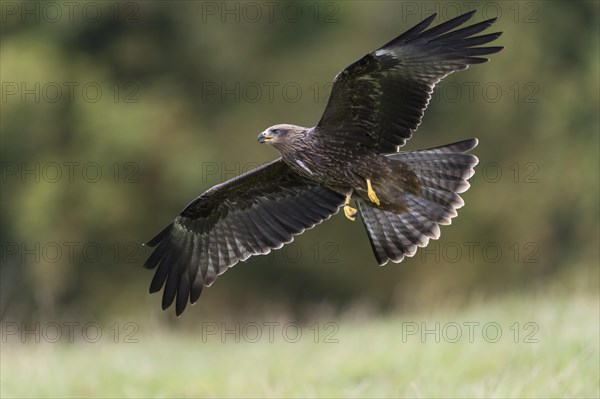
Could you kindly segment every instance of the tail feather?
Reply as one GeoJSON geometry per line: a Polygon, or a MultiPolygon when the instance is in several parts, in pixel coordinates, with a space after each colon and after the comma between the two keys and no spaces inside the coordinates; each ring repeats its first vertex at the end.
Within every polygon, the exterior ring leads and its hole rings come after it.
{"type": "Polygon", "coordinates": [[[464,201],[457,193],[449,191],[437,189],[425,186],[424,186],[421,191],[423,198],[429,201],[439,204],[450,212],[453,209],[458,209],[464,206],[464,201]]]}
{"type": "Polygon", "coordinates": [[[409,203],[408,212],[421,211],[427,218],[435,223],[443,225],[447,225],[451,223],[451,219],[457,215],[456,211],[453,209],[448,209],[437,203],[428,200],[422,197],[409,194],[404,197],[408,205],[409,203]]]}
{"type": "Polygon", "coordinates": [[[408,159],[412,157],[418,156],[422,154],[463,154],[475,148],[478,144],[478,139],[473,138],[449,144],[431,148],[422,150],[403,152],[388,154],[388,156],[393,157],[401,156],[404,159],[408,159]]]}
{"type": "Polygon", "coordinates": [[[438,189],[460,193],[465,192],[471,186],[468,182],[461,178],[449,175],[439,175],[435,176],[431,175],[420,175],[419,177],[422,183],[426,186],[433,189],[438,189]]]}
{"type": "Polygon", "coordinates": [[[439,225],[450,224],[452,218],[457,217],[457,210],[465,204],[459,195],[470,187],[468,180],[474,173],[473,167],[479,162],[476,156],[465,153],[479,144],[475,138],[451,144],[424,150],[387,154],[389,158],[401,161],[417,175],[421,184],[420,195],[405,193],[403,197],[407,211],[400,213],[396,213],[376,207],[371,203],[362,199],[357,199],[360,214],[363,221],[374,253],[378,263],[384,266],[388,261],[399,262],[406,257],[414,256],[418,248],[427,246],[430,239],[438,239],[440,235],[439,225]]]}
{"type": "Polygon", "coordinates": [[[400,262],[405,256],[413,256],[417,248],[417,244],[407,237],[413,237],[409,229],[401,223],[401,221],[396,214],[374,208],[361,199],[357,199],[358,206],[368,234],[369,239],[377,261],[381,265],[386,264],[390,259],[395,262],[400,262]]]}

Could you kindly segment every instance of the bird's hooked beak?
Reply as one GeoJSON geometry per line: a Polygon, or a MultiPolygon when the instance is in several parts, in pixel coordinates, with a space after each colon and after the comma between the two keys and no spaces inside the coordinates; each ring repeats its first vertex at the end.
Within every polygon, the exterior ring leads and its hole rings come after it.
{"type": "Polygon", "coordinates": [[[274,136],[267,130],[264,131],[258,135],[257,140],[258,138],[259,143],[264,143],[274,138],[274,136]]]}

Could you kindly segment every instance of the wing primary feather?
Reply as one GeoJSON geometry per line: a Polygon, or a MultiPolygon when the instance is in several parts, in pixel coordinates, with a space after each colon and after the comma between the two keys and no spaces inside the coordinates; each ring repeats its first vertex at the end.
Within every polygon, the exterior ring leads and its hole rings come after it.
{"type": "Polygon", "coordinates": [[[180,316],[186,308],[188,300],[189,300],[190,288],[189,274],[183,271],[180,278],[176,296],[176,316],[180,316]]]}
{"type": "Polygon", "coordinates": [[[192,243],[188,269],[188,280],[191,284],[194,282],[198,273],[201,260],[201,255],[202,237],[200,233],[195,233],[191,239],[192,243]]]}
{"type": "Polygon", "coordinates": [[[166,226],[163,230],[158,233],[155,237],[145,244],[146,245],[150,247],[154,247],[155,246],[167,237],[171,231],[173,227],[174,222],[171,222],[170,224],[166,226]]]}
{"type": "Polygon", "coordinates": [[[177,255],[173,249],[169,247],[169,251],[165,255],[161,262],[160,262],[151,282],[149,290],[150,293],[158,292],[164,285],[167,278],[170,273],[173,266],[172,260],[176,258],[177,255]]]}
{"type": "Polygon", "coordinates": [[[199,299],[201,295],[204,285],[201,279],[201,274],[198,274],[192,284],[190,288],[190,302],[191,304],[195,304],[199,299]]]}
{"type": "Polygon", "coordinates": [[[399,41],[407,39],[414,37],[420,33],[430,25],[435,19],[438,13],[434,13],[410,29],[394,39],[380,48],[386,48],[393,45],[399,41]]]}
{"type": "Polygon", "coordinates": [[[450,20],[446,22],[436,26],[422,33],[415,37],[415,39],[427,38],[426,39],[432,38],[449,31],[461,25],[467,21],[475,14],[476,10],[472,10],[472,11],[465,13],[450,20]]]}
{"type": "Polygon", "coordinates": [[[164,258],[170,262],[165,265],[169,267],[168,275],[166,277],[166,281],[164,284],[164,288],[162,300],[162,306],[163,310],[167,309],[173,302],[175,298],[181,275],[179,268],[179,259],[181,255],[181,252],[171,251],[172,258],[164,258]]]}
{"type": "Polygon", "coordinates": [[[456,41],[447,42],[446,45],[450,46],[454,46],[458,47],[459,45],[463,48],[476,46],[488,43],[498,38],[503,32],[495,32],[497,33],[492,33],[484,35],[463,39],[456,41]]]}
{"type": "Polygon", "coordinates": [[[492,25],[498,18],[493,18],[459,29],[458,29],[440,36],[435,40],[438,40],[445,44],[447,44],[460,39],[467,40],[466,38],[473,35],[478,33],[486,29],[492,25]]]}
{"type": "Polygon", "coordinates": [[[163,239],[158,246],[144,264],[144,267],[148,269],[153,269],[157,267],[167,252],[169,247],[169,239],[163,239]]]}

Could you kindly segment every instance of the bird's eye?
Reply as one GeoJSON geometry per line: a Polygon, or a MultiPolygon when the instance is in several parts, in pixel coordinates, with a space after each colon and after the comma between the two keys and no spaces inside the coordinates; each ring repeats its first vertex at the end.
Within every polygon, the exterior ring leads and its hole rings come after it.
{"type": "Polygon", "coordinates": [[[271,134],[275,135],[279,135],[280,133],[281,132],[277,129],[273,129],[272,131],[271,129],[271,134]]]}

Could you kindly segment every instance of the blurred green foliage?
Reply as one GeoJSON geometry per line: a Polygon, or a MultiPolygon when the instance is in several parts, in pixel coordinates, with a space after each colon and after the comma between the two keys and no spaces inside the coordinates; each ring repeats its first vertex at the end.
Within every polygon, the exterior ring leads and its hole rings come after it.
{"type": "MultiPolygon", "coordinates": [[[[141,246],[175,216],[186,203],[213,185],[278,156],[272,148],[256,144],[256,135],[268,126],[284,122],[313,127],[321,115],[333,76],[354,60],[386,42],[438,9],[440,22],[458,13],[443,2],[294,2],[287,11],[301,10],[298,18],[278,12],[287,4],[282,2],[271,16],[263,3],[250,3],[263,13],[259,16],[239,2],[186,2],[89,2],[79,4],[70,16],[64,7],[60,18],[42,3],[3,2],[2,8],[1,54],[2,246],[2,314],[4,318],[101,317],[112,314],[148,315],[160,312],[159,297],[146,294],[152,274],[140,266],[151,251],[141,246]],[[98,6],[103,16],[90,17],[98,6]]],[[[316,305],[337,308],[364,302],[376,309],[406,308],[451,296],[462,300],[522,289],[556,274],[589,274],[592,284],[597,284],[599,228],[599,2],[547,2],[483,2],[477,20],[502,14],[493,29],[505,32],[497,42],[507,47],[487,63],[447,77],[437,90],[422,124],[406,149],[416,149],[478,136],[481,142],[475,153],[481,160],[471,188],[464,196],[466,206],[451,226],[442,228],[442,238],[401,264],[377,268],[361,223],[350,223],[340,215],[297,238],[289,248],[239,264],[206,292],[188,317],[261,313],[264,309],[301,312],[316,305]]],[[[461,13],[471,9],[458,1],[461,13]]]]}

